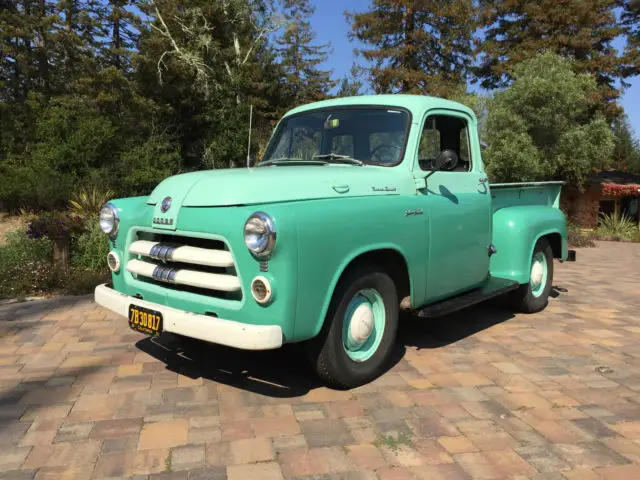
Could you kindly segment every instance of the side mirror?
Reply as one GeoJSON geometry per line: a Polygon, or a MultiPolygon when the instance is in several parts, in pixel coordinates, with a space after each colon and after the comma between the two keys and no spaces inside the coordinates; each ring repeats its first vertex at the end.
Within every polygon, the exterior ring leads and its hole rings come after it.
{"type": "Polygon", "coordinates": [[[480,141],[480,144],[481,150],[486,150],[484,149],[488,148],[488,144],[483,141],[480,141]]]}
{"type": "Polygon", "coordinates": [[[456,152],[450,149],[447,149],[440,152],[435,159],[433,167],[435,171],[442,170],[449,170],[455,168],[457,165],[459,160],[456,152]]]}

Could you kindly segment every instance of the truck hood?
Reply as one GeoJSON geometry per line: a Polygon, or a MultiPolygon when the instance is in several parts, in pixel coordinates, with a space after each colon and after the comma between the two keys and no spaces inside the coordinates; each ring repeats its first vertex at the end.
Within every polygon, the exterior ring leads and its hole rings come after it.
{"type": "Polygon", "coordinates": [[[414,185],[410,173],[400,167],[359,166],[330,164],[323,166],[279,166],[248,169],[230,169],[201,171],[178,175],[167,178],[158,185],[148,198],[147,203],[159,206],[165,197],[171,197],[171,210],[175,211],[176,207],[212,207],[246,205],[338,197],[349,197],[371,195],[389,195],[398,194],[414,185]]]}

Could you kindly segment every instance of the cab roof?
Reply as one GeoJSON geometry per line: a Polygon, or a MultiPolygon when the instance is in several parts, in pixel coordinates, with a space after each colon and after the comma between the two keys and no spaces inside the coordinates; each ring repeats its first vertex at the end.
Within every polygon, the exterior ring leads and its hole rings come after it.
{"type": "Polygon", "coordinates": [[[351,106],[371,105],[404,108],[415,114],[430,109],[436,108],[451,109],[464,112],[475,118],[474,112],[469,108],[461,103],[436,97],[419,95],[403,94],[382,94],[380,95],[365,95],[337,98],[315,102],[299,106],[287,112],[284,117],[321,108],[351,106]]]}

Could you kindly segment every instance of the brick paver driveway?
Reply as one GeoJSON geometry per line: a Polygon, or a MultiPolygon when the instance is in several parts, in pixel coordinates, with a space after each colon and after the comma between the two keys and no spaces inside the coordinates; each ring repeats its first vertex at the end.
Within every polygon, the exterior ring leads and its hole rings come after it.
{"type": "Polygon", "coordinates": [[[499,478],[640,479],[640,245],[601,243],[597,249],[580,249],[577,264],[556,265],[556,296],[543,314],[514,316],[496,305],[477,307],[429,324],[410,317],[404,320],[393,368],[376,382],[347,393],[320,388],[294,348],[271,352],[247,353],[211,346],[181,356],[170,339],[153,342],[127,329],[125,321],[94,305],[88,297],[0,306],[0,478],[76,479],[126,477],[157,479],[257,479],[304,478],[322,479],[499,478]]]}

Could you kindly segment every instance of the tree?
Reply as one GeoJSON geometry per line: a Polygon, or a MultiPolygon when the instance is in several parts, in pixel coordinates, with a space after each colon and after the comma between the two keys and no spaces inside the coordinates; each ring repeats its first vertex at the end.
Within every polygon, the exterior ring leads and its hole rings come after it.
{"type": "Polygon", "coordinates": [[[640,0],[623,0],[623,11],[621,19],[626,32],[626,45],[623,59],[624,63],[622,68],[623,76],[628,77],[640,74],[640,0]]]}
{"type": "Polygon", "coordinates": [[[364,82],[362,78],[363,72],[364,69],[355,63],[354,63],[350,69],[349,73],[343,77],[339,84],[340,85],[336,96],[339,97],[354,96],[361,95],[361,92],[364,86],[364,82]]]}
{"type": "Polygon", "coordinates": [[[574,73],[571,61],[555,54],[545,53],[524,61],[513,69],[513,84],[506,90],[496,93],[488,116],[488,148],[484,156],[492,181],[530,181],[555,179],[564,180],[581,189],[589,173],[608,167],[613,152],[614,142],[612,131],[600,112],[594,112],[591,100],[598,87],[592,75],[574,73]]]}
{"type": "Polygon", "coordinates": [[[108,65],[121,69],[128,70],[130,67],[130,58],[132,51],[136,46],[140,25],[140,20],[131,10],[126,8],[129,4],[133,3],[132,0],[109,0],[109,11],[107,21],[111,31],[111,38],[106,46],[106,50],[103,54],[106,58],[108,65]]]}
{"type": "MultiPolygon", "coordinates": [[[[203,0],[150,0],[148,13],[151,17],[151,29],[141,35],[140,81],[147,95],[160,99],[169,109],[167,117],[180,141],[185,168],[218,168],[244,164],[246,157],[246,138],[249,120],[249,105],[254,105],[253,124],[261,132],[264,124],[273,118],[273,111],[280,108],[282,93],[278,87],[281,70],[274,66],[274,56],[268,44],[269,35],[279,29],[280,19],[272,4],[267,1],[226,0],[218,2],[203,0]]],[[[254,143],[255,152],[260,147],[254,143]]]]}
{"type": "Polygon", "coordinates": [[[374,0],[370,11],[358,13],[347,13],[347,19],[353,23],[349,38],[359,40],[371,46],[358,51],[366,60],[373,63],[371,74],[374,88],[377,93],[408,93],[427,94],[447,97],[465,85],[472,60],[472,36],[475,30],[475,14],[472,0],[459,0],[428,2],[417,2],[410,0],[374,0]]]}
{"type": "Polygon", "coordinates": [[[624,32],[623,26],[617,21],[615,10],[619,0],[540,0],[536,1],[516,0],[505,2],[501,0],[480,0],[480,25],[484,30],[484,38],[477,41],[476,53],[481,56],[480,64],[475,72],[484,88],[503,88],[513,80],[516,65],[546,50],[573,59],[573,67],[577,73],[590,73],[595,76],[598,88],[597,94],[604,107],[609,118],[615,117],[619,112],[614,102],[621,94],[615,83],[631,74],[620,70],[621,59],[613,46],[613,40],[624,32]]]}
{"type": "Polygon", "coordinates": [[[613,121],[613,130],[615,145],[615,149],[613,155],[613,165],[617,170],[639,172],[640,170],[640,142],[635,136],[627,116],[625,115],[613,121]]]}
{"type": "Polygon", "coordinates": [[[335,84],[331,79],[331,71],[320,70],[319,65],[325,61],[329,53],[330,44],[313,45],[315,35],[308,20],[313,14],[315,9],[308,0],[284,0],[286,22],[283,35],[276,40],[276,51],[280,58],[280,62],[284,72],[284,82],[291,98],[291,105],[298,105],[323,99],[335,84]]]}

